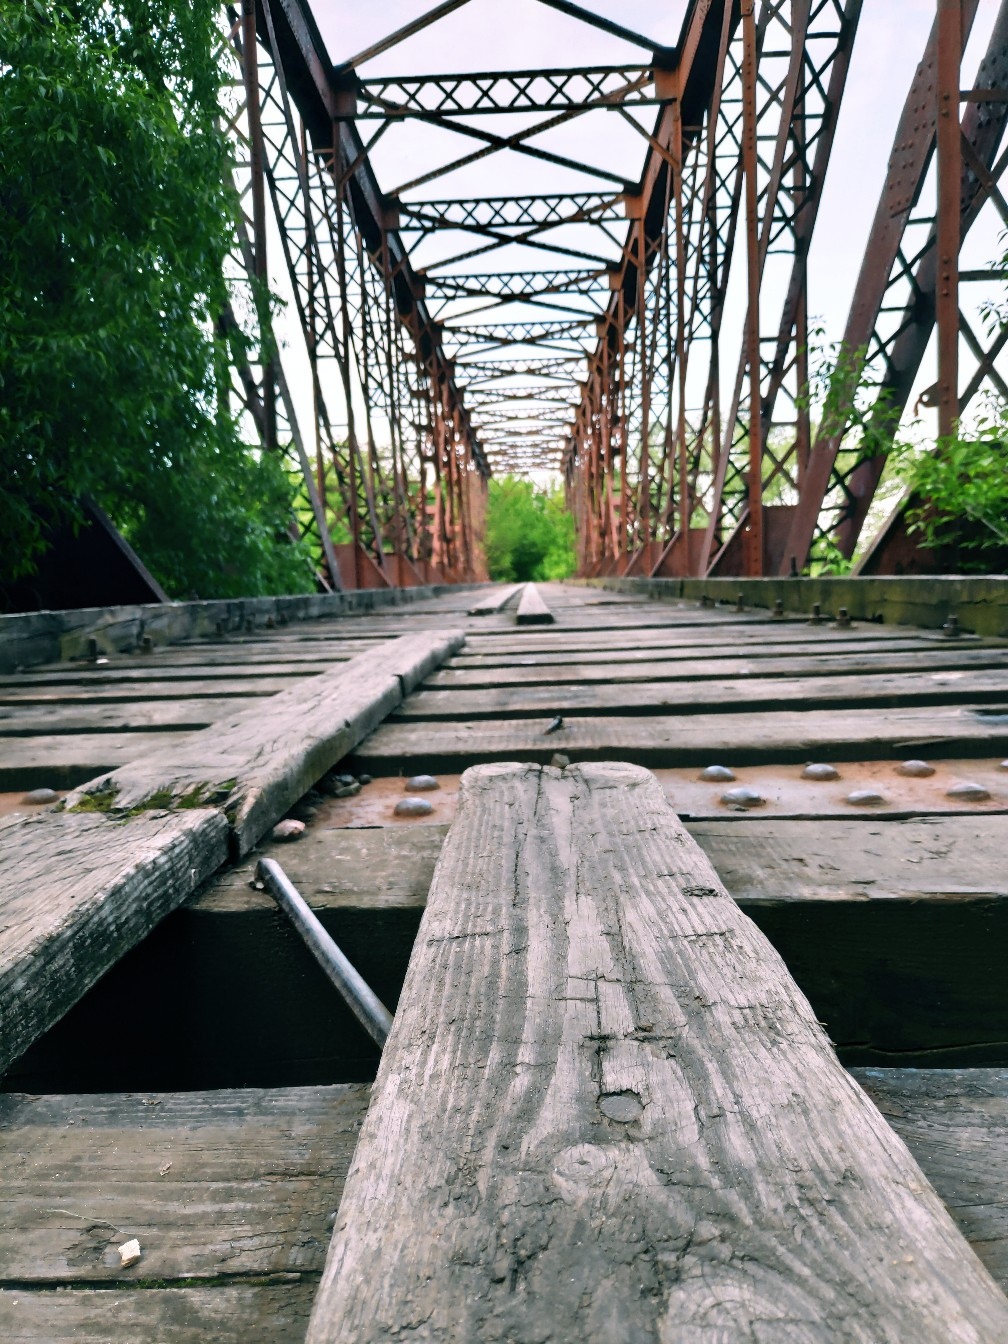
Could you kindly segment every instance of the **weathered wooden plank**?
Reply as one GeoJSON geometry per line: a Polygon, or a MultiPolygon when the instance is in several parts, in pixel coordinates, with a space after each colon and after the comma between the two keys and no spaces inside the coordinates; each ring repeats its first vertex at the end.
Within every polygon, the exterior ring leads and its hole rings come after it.
{"type": "Polygon", "coordinates": [[[457,771],[476,762],[522,759],[546,764],[558,750],[578,760],[602,760],[614,757],[654,767],[699,766],[728,760],[737,765],[761,762],[803,762],[814,760],[900,759],[915,756],[992,756],[1008,754],[1008,717],[965,706],[881,709],[816,710],[751,714],[642,715],[626,717],[566,717],[563,729],[545,736],[549,714],[537,720],[493,720],[470,722],[384,723],[353,755],[358,768],[375,773],[424,769],[457,771]]]}
{"type": "Polygon", "coordinates": [[[932,1070],[928,1069],[854,1069],[853,1073],[895,1131],[900,1135],[984,1264],[1003,1289],[1008,1289],[1008,1072],[1004,1069],[932,1070]]]}
{"type": "Polygon", "coordinates": [[[108,1289],[36,1290],[0,1288],[0,1336],[9,1344],[192,1344],[196,1341],[211,1340],[216,1344],[249,1344],[249,1340],[262,1340],[274,1344],[302,1344],[318,1277],[286,1275],[273,1279],[215,1286],[165,1286],[146,1291],[112,1291],[108,1289]]]}
{"type": "Polygon", "coordinates": [[[71,788],[186,739],[186,733],[160,732],[100,733],[22,737],[0,737],[0,790],[11,791],[40,787],[71,788]]]}
{"type": "Polygon", "coordinates": [[[418,944],[346,1187],[308,1340],[383,1340],[407,1326],[416,1339],[658,1339],[717,1341],[750,1336],[777,1340],[982,1341],[1008,1335],[1008,1302],[973,1255],[904,1147],[843,1070],[784,965],[723,889],[706,859],[687,839],[653,777],[623,764],[557,770],[484,766],[466,779],[462,804],[438,865],[418,944]]]}
{"type": "Polygon", "coordinates": [[[197,810],[173,814],[154,812],[117,822],[100,815],[41,814],[0,820],[0,1072],[67,1011],[110,966],[172,910],[178,907],[226,858],[227,825],[221,813],[197,810]]]}
{"type": "MultiPolygon", "coordinates": [[[[825,648],[846,644],[862,648],[898,641],[938,642],[938,636],[922,632],[914,635],[874,626],[859,627],[856,631],[835,629],[828,626],[811,629],[806,625],[783,626],[770,620],[740,617],[734,622],[702,623],[692,627],[674,622],[653,624],[628,620],[616,627],[601,627],[591,620],[583,630],[570,630],[567,625],[527,634],[522,640],[522,650],[530,652],[606,650],[618,650],[626,646],[628,634],[633,636],[632,647],[643,648],[656,645],[689,648],[725,645],[747,648],[766,644],[786,650],[792,645],[815,642],[825,648]]],[[[469,654],[513,654],[516,647],[514,633],[493,633],[477,628],[471,631],[469,654]]],[[[971,646],[975,641],[963,640],[962,647],[971,646]]]]}
{"type": "Polygon", "coordinates": [[[369,1100],[367,1085],[182,1093],[49,1096],[0,1095],[0,1161],[5,1175],[0,1195],[0,1285],[117,1284],[126,1289],[139,1280],[219,1279],[241,1276],[320,1272],[346,1175],[369,1100]],[[143,1254],[138,1264],[123,1269],[116,1247],[135,1236],[143,1254]]]}
{"type": "Polygon", "coordinates": [[[540,594],[535,584],[527,583],[523,589],[516,613],[516,624],[520,626],[535,625],[551,625],[554,621],[554,616],[540,594]]]}
{"type": "Polygon", "coordinates": [[[529,660],[519,650],[507,663],[468,659],[461,655],[427,679],[426,688],[477,689],[515,686],[672,681],[706,681],[744,677],[748,679],[799,676],[849,676],[870,673],[893,673],[919,670],[926,673],[941,671],[970,673],[975,670],[1005,668],[1005,656],[1002,650],[958,650],[949,645],[939,647],[915,644],[895,652],[829,654],[814,650],[808,654],[796,652],[784,658],[762,650],[740,658],[735,650],[686,654],[674,651],[617,661],[598,655],[544,655],[529,660]]]}
{"type": "Polygon", "coordinates": [[[231,826],[232,844],[237,854],[244,854],[313,783],[365,737],[432,670],[465,641],[459,632],[401,637],[265,700],[223,717],[214,726],[89,783],[66,800],[68,808],[99,806],[118,813],[148,806],[211,803],[223,807],[231,826]]]}
{"type": "Polygon", "coordinates": [[[798,702],[804,709],[825,708],[891,707],[967,703],[988,704],[1008,701],[1008,669],[934,670],[922,667],[900,672],[851,675],[801,676],[667,681],[505,686],[498,688],[457,689],[441,687],[416,693],[395,715],[403,719],[451,719],[538,718],[558,712],[586,715],[634,715],[668,711],[680,715],[719,711],[780,711],[798,702]]]}
{"type": "Polygon", "coordinates": [[[522,592],[524,588],[523,584],[499,586],[469,608],[467,614],[471,616],[485,616],[499,613],[508,607],[522,592]]]}
{"type": "MultiPolygon", "coordinates": [[[[41,707],[0,705],[0,732],[5,737],[32,737],[40,734],[57,735],[106,732],[119,734],[134,731],[155,732],[166,729],[177,732],[198,731],[235,712],[235,699],[226,697],[200,697],[191,699],[176,695],[173,699],[142,699],[129,702],[92,702],[86,706],[67,704],[63,701],[41,707]]],[[[253,692],[246,691],[243,701],[264,699],[253,692]]]]}
{"type": "Polygon", "coordinates": [[[90,685],[73,682],[62,685],[56,682],[19,688],[0,688],[0,704],[13,706],[55,704],[71,706],[98,704],[128,704],[135,701],[213,699],[230,698],[233,707],[234,700],[245,695],[262,696],[275,694],[291,685],[291,676],[200,678],[197,672],[193,677],[147,681],[119,681],[90,685]]]}

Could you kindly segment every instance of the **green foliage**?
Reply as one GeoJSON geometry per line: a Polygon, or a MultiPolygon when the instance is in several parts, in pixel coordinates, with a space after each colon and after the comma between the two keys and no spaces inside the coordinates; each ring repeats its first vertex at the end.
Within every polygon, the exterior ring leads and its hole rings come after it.
{"type": "Polygon", "coordinates": [[[530,481],[508,476],[489,481],[485,542],[487,564],[491,579],[504,582],[558,580],[574,574],[577,564],[574,536],[574,520],[565,507],[562,490],[537,491],[530,481]]]}
{"type": "Polygon", "coordinates": [[[969,439],[960,437],[941,440],[932,451],[904,446],[899,450],[897,460],[899,475],[915,501],[908,513],[908,525],[923,546],[954,556],[955,569],[964,572],[1004,572],[1008,564],[1008,408],[994,406],[969,439]]]}
{"type": "Polygon", "coordinates": [[[213,326],[227,299],[223,275],[234,211],[226,147],[218,131],[217,0],[109,0],[103,2],[0,4],[0,474],[0,578],[30,573],[49,524],[80,520],[79,498],[89,494],[105,507],[172,595],[230,596],[309,587],[308,561],[286,534],[291,490],[281,468],[244,444],[217,391],[228,376],[229,353],[213,326]]]}

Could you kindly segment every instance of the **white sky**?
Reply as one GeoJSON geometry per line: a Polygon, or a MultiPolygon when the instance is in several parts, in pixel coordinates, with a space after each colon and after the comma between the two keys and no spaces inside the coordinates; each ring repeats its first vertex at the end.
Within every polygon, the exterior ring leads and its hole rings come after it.
{"type": "MultiPolygon", "coordinates": [[[[822,321],[828,342],[841,336],[892,145],[895,126],[935,14],[936,0],[865,0],[810,259],[809,312],[822,321]]],[[[360,68],[364,77],[647,62],[648,53],[530,0],[471,0],[459,10],[360,68]]],[[[593,178],[507,151],[416,190],[407,197],[474,196],[593,189],[606,185],[593,178]]],[[[313,0],[314,13],[333,60],[339,63],[432,8],[432,0],[389,0],[364,6],[359,0],[313,0]]],[[[535,142],[578,160],[618,170],[630,181],[638,180],[646,151],[645,139],[612,112],[595,112],[535,142]]],[[[371,157],[381,187],[388,192],[451,155],[475,148],[474,142],[428,126],[406,123],[389,128],[371,157]]],[[[587,7],[660,43],[672,45],[679,35],[686,0],[590,0],[587,7]]],[[[728,333],[742,330],[744,267],[738,264],[729,293],[722,360],[732,382],[735,362],[728,333]]],[[[993,22],[998,0],[981,0],[961,81],[970,84],[993,22]]],[[[992,210],[967,244],[967,265],[986,265],[999,254],[998,229],[992,210]]],[[[423,243],[413,257],[419,268],[474,238],[451,233],[423,243]]],[[[473,118],[481,128],[508,134],[531,121],[519,115],[473,118]]],[[[460,270],[494,270],[517,259],[515,249],[461,265],[460,270]]],[[[550,266],[549,256],[522,249],[531,266],[550,266]]],[[[919,382],[921,389],[934,380],[933,360],[929,356],[919,382]]],[[[638,120],[651,130],[655,108],[641,108],[638,120]]],[[[361,121],[361,135],[367,140],[378,123],[361,121]]]]}

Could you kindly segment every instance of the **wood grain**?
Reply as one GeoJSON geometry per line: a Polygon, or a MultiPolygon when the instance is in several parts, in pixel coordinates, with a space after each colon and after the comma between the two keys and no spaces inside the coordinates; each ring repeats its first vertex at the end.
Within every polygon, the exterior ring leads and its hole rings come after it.
{"type": "Polygon", "coordinates": [[[1003,1289],[1008,1289],[1008,1069],[961,1069],[949,1070],[873,1068],[852,1070],[852,1074],[866,1091],[893,1129],[900,1135],[984,1264],[1003,1289]]]}
{"type": "Polygon", "coordinates": [[[620,680],[600,684],[518,685],[461,690],[438,688],[419,692],[397,712],[404,719],[474,719],[540,717],[558,710],[571,714],[632,715],[668,711],[679,715],[721,710],[771,712],[799,703],[804,709],[823,708],[892,707],[965,703],[1008,704],[1008,669],[935,670],[922,665],[897,672],[803,676],[796,671],[786,677],[624,682],[620,680]]]}
{"type": "Polygon", "coordinates": [[[1008,1303],[971,1252],[903,1145],[844,1071],[781,960],[725,892],[708,861],[686,836],[652,776],[623,764],[555,770],[510,765],[472,770],[438,866],[396,1022],[383,1056],[308,1334],[309,1342],[385,1340],[406,1329],[414,1340],[673,1340],[701,1344],[729,1341],[991,1341],[1008,1337],[1008,1303]]]}
{"type": "Polygon", "coordinates": [[[194,810],[175,814],[154,812],[117,822],[101,815],[42,814],[0,819],[0,1072],[56,1021],[128,950],[146,936],[163,917],[180,905],[226,858],[227,824],[216,811],[194,810]]]}
{"type": "Polygon", "coordinates": [[[233,711],[205,730],[87,784],[67,798],[67,809],[93,805],[96,796],[115,812],[135,810],[157,800],[162,806],[191,801],[223,806],[230,823],[233,849],[238,855],[246,853],[304,792],[381,722],[423,678],[465,642],[458,631],[437,634],[408,635],[385,643],[321,675],[305,679],[273,697],[233,711]]]}
{"type": "Polygon", "coordinates": [[[754,714],[724,713],[584,717],[566,716],[562,730],[545,736],[549,712],[536,719],[388,723],[379,728],[354,754],[358,768],[377,774],[396,769],[457,771],[474,763],[520,759],[547,763],[558,750],[579,761],[618,758],[657,768],[704,766],[709,764],[802,763],[814,760],[904,759],[913,756],[1008,756],[1008,715],[987,715],[981,705],[974,714],[969,706],[883,709],[803,710],[797,706],[792,710],[754,714]]]}
{"type": "Polygon", "coordinates": [[[209,1092],[56,1096],[0,1095],[0,1161],[5,1175],[0,1195],[0,1284],[132,1284],[140,1280],[219,1279],[223,1277],[321,1272],[335,1212],[368,1103],[369,1087],[355,1085],[209,1092]],[[141,1243],[142,1261],[124,1270],[116,1247],[133,1236],[141,1243]]]}

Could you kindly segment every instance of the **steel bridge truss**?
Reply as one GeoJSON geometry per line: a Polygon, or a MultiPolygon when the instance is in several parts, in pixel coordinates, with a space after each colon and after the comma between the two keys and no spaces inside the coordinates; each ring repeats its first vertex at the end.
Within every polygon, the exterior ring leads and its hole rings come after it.
{"type": "MultiPolygon", "coordinates": [[[[853,555],[906,409],[930,358],[936,375],[917,400],[935,409],[941,438],[987,395],[1008,403],[1008,376],[1000,363],[1008,340],[995,300],[1004,270],[960,266],[960,247],[985,209],[1008,227],[1008,206],[1001,192],[1008,97],[1008,0],[999,0],[989,33],[974,34],[980,0],[937,0],[936,20],[906,100],[843,336],[821,402],[810,389],[809,259],[864,0],[691,0],[677,46],[667,47],[567,0],[538,2],[612,39],[621,59],[595,66],[375,77],[373,62],[466,5],[449,0],[337,67],[331,65],[306,0],[249,0],[227,11],[226,42],[241,74],[226,124],[237,146],[243,210],[236,231],[236,272],[248,282],[244,310],[257,316],[256,356],[237,360],[236,394],[268,451],[285,451],[302,491],[296,524],[317,546],[321,581],[337,588],[482,577],[481,540],[486,481],[491,472],[562,472],[585,575],[798,574],[830,552],[853,555]],[[451,147],[432,167],[425,158],[380,189],[371,158],[383,136],[405,126],[432,128],[451,147]],[[641,149],[633,165],[570,151],[569,129],[605,114],[641,149]],[[444,194],[495,155],[513,180],[548,169],[571,190],[444,194]],[[261,294],[280,274],[301,345],[278,349],[261,294]],[[961,90],[962,55],[972,35],[987,40],[973,88],[961,90]]],[[[222,315],[224,329],[242,328],[234,312],[222,315]]]]}

